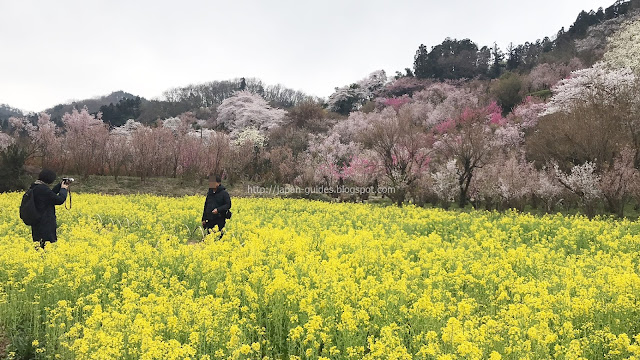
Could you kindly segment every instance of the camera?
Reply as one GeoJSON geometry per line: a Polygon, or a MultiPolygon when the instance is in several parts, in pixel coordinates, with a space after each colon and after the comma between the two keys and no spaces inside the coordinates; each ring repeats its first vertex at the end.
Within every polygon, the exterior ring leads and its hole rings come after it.
{"type": "Polygon", "coordinates": [[[74,178],[63,177],[62,180],[62,182],[66,184],[70,184],[74,182],[75,181],[74,178]]]}

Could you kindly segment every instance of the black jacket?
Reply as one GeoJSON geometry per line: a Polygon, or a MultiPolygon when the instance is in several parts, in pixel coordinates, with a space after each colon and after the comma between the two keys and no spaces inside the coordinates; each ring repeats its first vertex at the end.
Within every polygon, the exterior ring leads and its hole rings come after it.
{"type": "Polygon", "coordinates": [[[48,241],[53,242],[57,241],[56,229],[57,227],[56,221],[55,206],[63,204],[65,202],[67,195],[67,190],[61,188],[61,184],[55,185],[52,190],[46,185],[33,183],[30,188],[33,188],[34,200],[36,208],[41,215],[40,221],[35,225],[32,226],[32,233],[33,241],[48,241]]]}
{"type": "Polygon", "coordinates": [[[213,222],[224,221],[225,217],[224,216],[227,211],[231,209],[231,200],[229,195],[226,189],[223,185],[219,185],[215,192],[213,188],[209,188],[206,198],[203,211],[202,221],[208,220],[213,222]],[[214,214],[211,212],[215,209],[218,209],[218,214],[214,214]]]}

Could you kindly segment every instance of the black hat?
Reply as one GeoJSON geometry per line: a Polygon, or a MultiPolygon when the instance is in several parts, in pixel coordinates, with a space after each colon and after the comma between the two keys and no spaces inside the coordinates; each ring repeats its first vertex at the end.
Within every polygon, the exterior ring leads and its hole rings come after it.
{"type": "Polygon", "coordinates": [[[57,177],[55,172],[49,169],[43,169],[39,174],[38,179],[47,184],[50,184],[54,182],[57,177]]]}

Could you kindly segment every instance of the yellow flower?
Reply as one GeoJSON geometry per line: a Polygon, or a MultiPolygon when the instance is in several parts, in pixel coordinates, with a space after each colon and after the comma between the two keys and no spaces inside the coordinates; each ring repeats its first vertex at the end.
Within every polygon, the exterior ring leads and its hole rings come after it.
{"type": "MultiPolygon", "coordinates": [[[[79,194],[74,197],[74,210],[59,212],[58,242],[45,253],[32,251],[30,232],[13,211],[21,193],[0,194],[0,280],[0,322],[7,326],[22,318],[21,329],[31,329],[30,338],[47,339],[46,349],[55,349],[60,358],[90,359],[94,353],[106,358],[183,359],[276,358],[287,351],[291,358],[400,359],[425,358],[448,359],[512,358],[535,359],[540,353],[567,360],[591,357],[590,348],[606,348],[610,357],[640,357],[640,336],[628,314],[636,313],[636,291],[640,286],[636,263],[639,240],[637,221],[555,215],[541,217],[514,212],[454,211],[406,206],[401,208],[364,204],[338,204],[289,199],[238,198],[234,203],[238,216],[227,222],[227,232],[220,242],[192,231],[202,211],[203,196],[172,198],[143,195],[118,196],[79,194]]],[[[34,339],[33,351],[45,351],[45,346],[34,339]]]]}
{"type": "Polygon", "coordinates": [[[240,349],[240,352],[245,355],[247,355],[252,352],[252,347],[246,344],[243,344],[240,349]]]}

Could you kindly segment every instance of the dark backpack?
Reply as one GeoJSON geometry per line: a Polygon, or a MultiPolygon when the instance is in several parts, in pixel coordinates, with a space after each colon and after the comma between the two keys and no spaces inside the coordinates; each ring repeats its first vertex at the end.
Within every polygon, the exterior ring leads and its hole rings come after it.
{"type": "Polygon", "coordinates": [[[30,188],[24,193],[20,207],[20,217],[26,225],[32,226],[38,223],[40,219],[41,215],[37,210],[34,199],[34,195],[33,190],[35,188],[30,188]]]}

